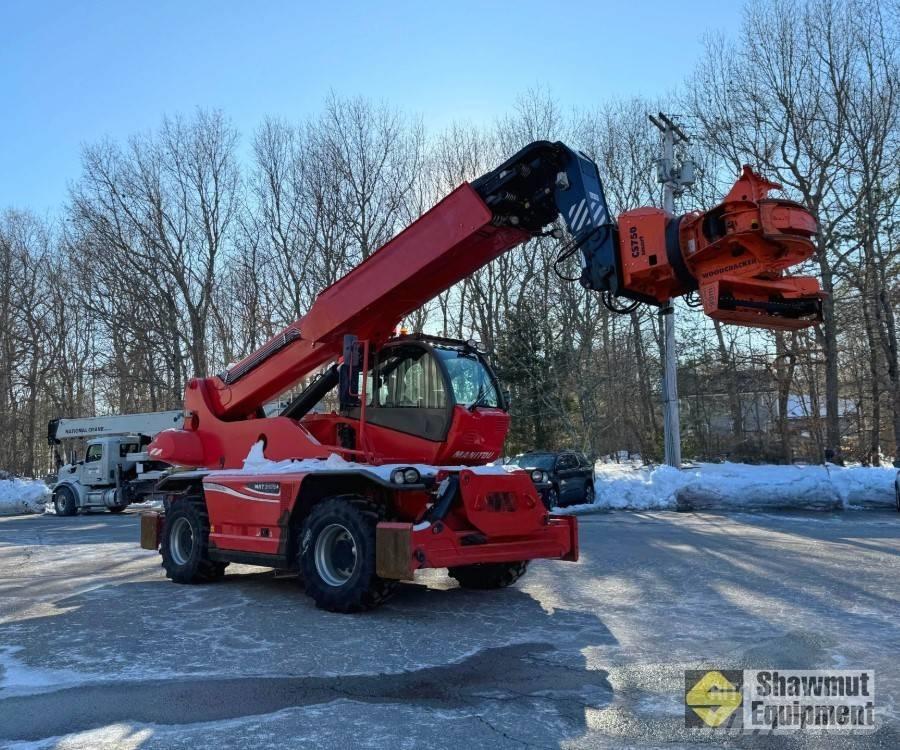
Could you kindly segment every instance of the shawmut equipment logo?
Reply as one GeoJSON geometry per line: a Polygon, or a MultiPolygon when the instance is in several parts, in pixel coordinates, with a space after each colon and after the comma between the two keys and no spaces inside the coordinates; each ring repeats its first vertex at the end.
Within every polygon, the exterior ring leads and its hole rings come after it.
{"type": "Polygon", "coordinates": [[[715,670],[709,671],[687,670],[685,674],[685,723],[687,727],[698,728],[740,727],[741,712],[739,710],[743,700],[743,673],[739,670],[715,670]]]}
{"type": "Polygon", "coordinates": [[[689,670],[685,672],[685,725],[690,728],[726,730],[760,733],[784,733],[806,730],[822,732],[872,732],[875,728],[874,689],[874,672],[870,670],[767,670],[689,670]]]}

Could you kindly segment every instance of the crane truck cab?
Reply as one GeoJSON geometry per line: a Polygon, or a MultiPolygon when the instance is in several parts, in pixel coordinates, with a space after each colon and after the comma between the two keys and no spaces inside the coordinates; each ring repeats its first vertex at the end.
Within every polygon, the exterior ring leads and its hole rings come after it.
{"type": "Polygon", "coordinates": [[[80,510],[106,509],[113,513],[119,513],[132,503],[149,499],[153,494],[156,483],[171,467],[167,464],[151,460],[144,448],[149,441],[148,437],[141,435],[118,435],[92,439],[87,442],[84,458],[64,465],[60,468],[53,492],[54,509],[58,515],[74,515],[80,510]]]}
{"type": "Polygon", "coordinates": [[[82,510],[108,510],[113,513],[119,513],[132,503],[147,500],[152,496],[157,481],[172,467],[168,464],[150,457],[145,449],[155,435],[180,423],[182,416],[181,409],[169,411],[81,418],[54,419],[48,423],[48,442],[57,454],[60,446],[67,452],[68,461],[58,467],[57,481],[53,487],[54,508],[58,515],[72,516],[82,510]],[[78,448],[84,443],[84,458],[78,459],[78,448]]]}

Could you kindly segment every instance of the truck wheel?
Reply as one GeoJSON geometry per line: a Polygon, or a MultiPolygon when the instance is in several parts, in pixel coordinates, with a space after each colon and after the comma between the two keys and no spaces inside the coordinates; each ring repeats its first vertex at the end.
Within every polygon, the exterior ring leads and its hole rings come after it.
{"type": "Polygon", "coordinates": [[[210,560],[208,555],[209,519],[204,503],[198,498],[187,498],[176,503],[166,515],[162,533],[160,551],[166,576],[175,582],[184,584],[208,582],[222,577],[227,564],[210,560]]]}
{"type": "Polygon", "coordinates": [[[506,563],[492,563],[476,564],[449,568],[449,575],[457,580],[461,588],[484,590],[502,588],[512,585],[526,572],[528,561],[506,563]]]}
{"type": "Polygon", "coordinates": [[[118,514],[122,512],[126,509],[127,506],[116,506],[114,507],[108,507],[107,509],[110,513],[114,514],[118,514]]]}
{"type": "Polygon", "coordinates": [[[77,514],[78,509],[76,499],[74,493],[70,488],[64,486],[56,489],[53,494],[54,507],[57,515],[62,516],[73,516],[77,514]]]}
{"type": "Polygon", "coordinates": [[[306,591],[315,601],[317,606],[330,611],[348,613],[373,609],[385,601],[395,588],[397,582],[378,577],[375,573],[375,530],[381,515],[379,506],[359,496],[340,496],[323,500],[314,507],[302,526],[298,556],[301,575],[306,591]]]}

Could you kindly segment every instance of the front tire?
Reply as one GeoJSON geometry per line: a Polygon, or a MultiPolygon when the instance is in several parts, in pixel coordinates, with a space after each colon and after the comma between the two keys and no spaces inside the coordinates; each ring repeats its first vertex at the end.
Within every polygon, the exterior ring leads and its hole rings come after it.
{"type": "Polygon", "coordinates": [[[64,486],[57,488],[54,492],[53,497],[54,507],[57,515],[62,516],[73,516],[77,514],[78,510],[77,502],[74,493],[70,488],[64,486]]]}
{"type": "Polygon", "coordinates": [[[359,496],[340,496],[323,500],[313,508],[302,527],[298,554],[301,577],[304,582],[306,593],[312,597],[318,607],[334,612],[348,613],[370,610],[382,604],[396,588],[396,581],[381,578],[376,575],[375,545],[376,527],[381,515],[379,506],[359,496]]]}
{"type": "Polygon", "coordinates": [[[126,508],[128,506],[117,506],[113,507],[107,507],[108,511],[112,514],[119,514],[123,512],[126,508]]]}
{"type": "Polygon", "coordinates": [[[174,504],[165,517],[160,549],[162,564],[166,572],[166,576],[176,583],[185,584],[201,583],[216,580],[222,577],[227,564],[210,560],[208,555],[209,521],[205,505],[201,498],[187,498],[174,504]]]}
{"type": "Polygon", "coordinates": [[[545,505],[546,505],[547,510],[552,511],[559,507],[559,490],[554,486],[552,486],[547,492],[545,505]]]}
{"type": "Polygon", "coordinates": [[[594,503],[595,499],[595,492],[593,482],[589,480],[585,485],[584,498],[584,503],[589,505],[594,503]]]}
{"type": "Polygon", "coordinates": [[[520,561],[507,563],[492,563],[476,564],[449,568],[449,575],[457,580],[462,588],[481,590],[504,588],[514,584],[527,571],[528,561],[520,561]]]}

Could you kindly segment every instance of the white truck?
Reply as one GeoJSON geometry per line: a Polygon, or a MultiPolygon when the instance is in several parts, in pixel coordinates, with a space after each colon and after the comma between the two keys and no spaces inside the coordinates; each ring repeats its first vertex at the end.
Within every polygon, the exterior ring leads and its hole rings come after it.
{"type": "MultiPolygon", "coordinates": [[[[158,433],[166,429],[181,427],[183,410],[170,410],[158,412],[97,417],[55,419],[48,422],[48,443],[53,447],[62,445],[67,449],[68,463],[58,462],[57,480],[53,487],[54,508],[58,515],[72,516],[82,510],[105,509],[112,513],[120,513],[130,504],[152,498],[157,483],[171,468],[168,464],[150,459],[145,448],[158,433]],[[85,457],[79,461],[75,447],[76,442],[85,441],[85,457]]],[[[264,409],[267,416],[281,411],[290,402],[282,400],[265,404],[264,409]]]]}
{"type": "Polygon", "coordinates": [[[69,461],[58,468],[57,481],[53,488],[53,501],[57,515],[72,516],[82,510],[94,510],[105,509],[113,513],[120,513],[130,504],[148,499],[152,496],[157,482],[171,467],[164,463],[151,460],[145,449],[155,435],[166,429],[179,427],[184,417],[181,409],[161,412],[86,418],[52,420],[48,425],[48,441],[51,446],[66,445],[69,449],[69,461]],[[86,440],[84,459],[79,460],[73,446],[75,440],[86,440]]]}

